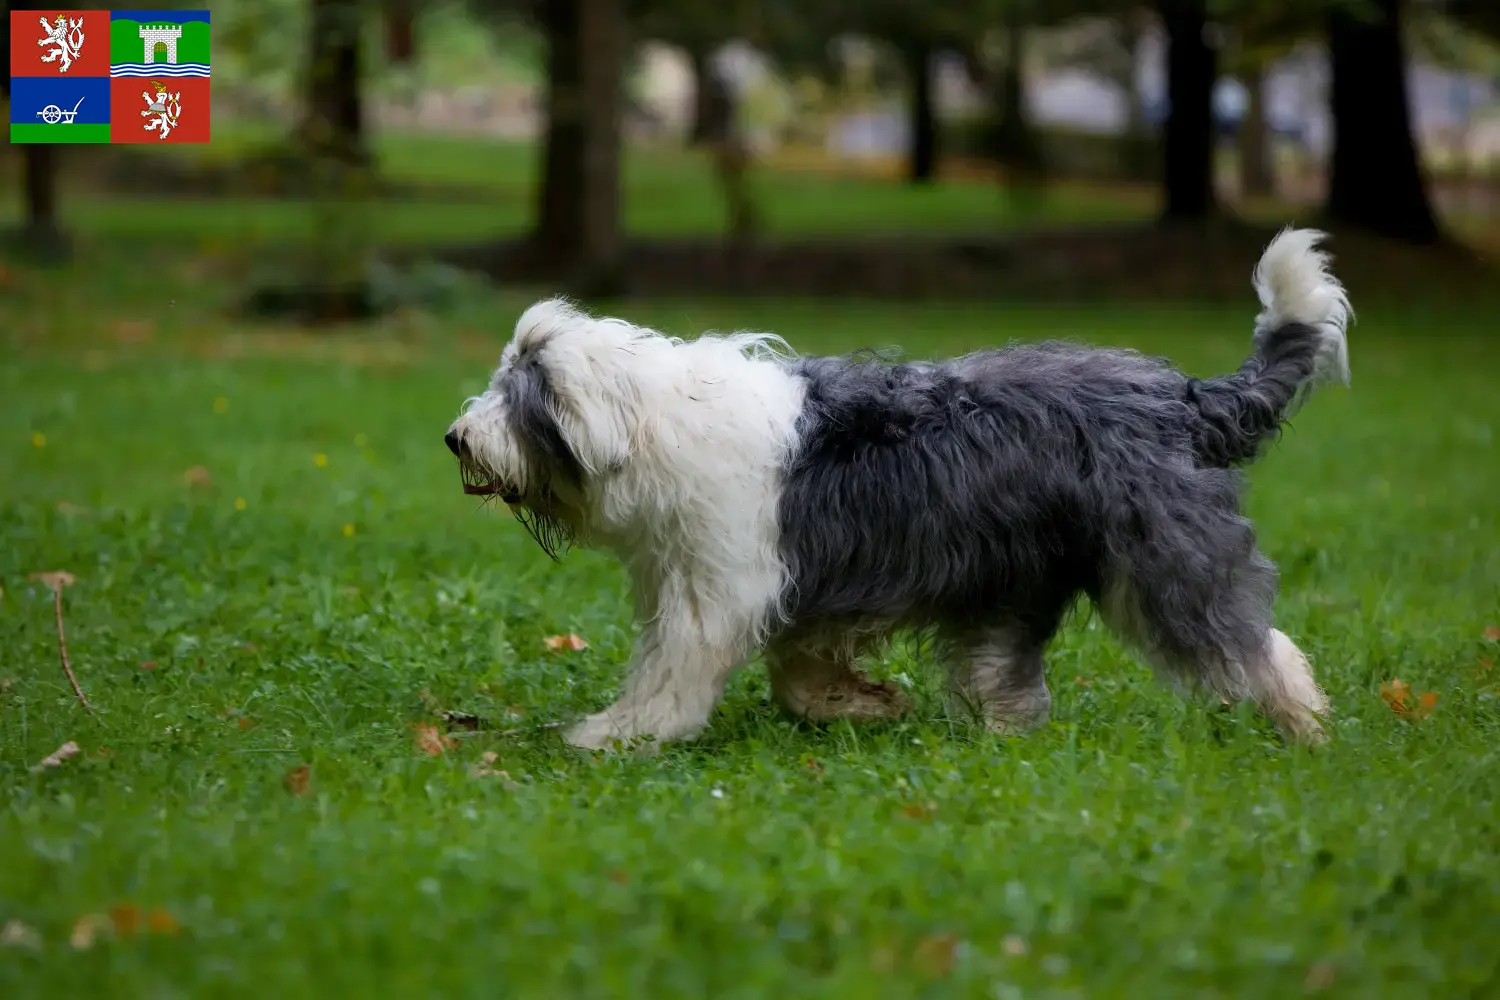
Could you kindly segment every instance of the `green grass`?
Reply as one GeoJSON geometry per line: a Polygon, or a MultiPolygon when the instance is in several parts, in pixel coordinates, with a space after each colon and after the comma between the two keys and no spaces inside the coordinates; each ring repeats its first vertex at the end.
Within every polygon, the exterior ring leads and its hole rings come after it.
{"type": "MultiPolygon", "coordinates": [[[[868,233],[985,233],[1022,224],[1112,221],[1148,217],[1152,206],[1110,190],[1069,188],[1027,214],[999,187],[980,184],[947,184],[918,189],[878,179],[764,168],[752,176],[771,236],[849,236],[868,233]]],[[[537,151],[529,144],[395,134],[380,136],[377,151],[383,175],[393,182],[424,186],[424,196],[361,208],[376,219],[377,236],[390,242],[452,243],[518,234],[529,225],[534,210],[537,151]]],[[[229,202],[90,190],[65,184],[60,208],[66,225],[85,239],[147,243],[207,238],[263,244],[306,237],[313,223],[306,203],[269,198],[244,198],[229,202]]],[[[629,232],[645,235],[715,235],[725,231],[724,203],[705,155],[665,150],[632,150],[626,157],[623,183],[625,225],[629,232]]],[[[216,129],[212,144],[174,149],[144,147],[141,154],[228,163],[274,140],[272,133],[243,127],[216,129]]],[[[0,206],[0,227],[19,218],[20,204],[12,200],[0,206]]]]}
{"type": "MultiPolygon", "coordinates": [[[[1076,621],[1050,652],[1054,721],[1032,737],[1004,741],[944,714],[930,666],[897,650],[871,668],[913,684],[919,709],[901,725],[815,729],[779,717],[757,667],[739,673],[702,741],[648,758],[597,758],[564,750],[552,725],[606,704],[633,636],[623,575],[608,556],[582,552],[552,566],[514,525],[465,499],[439,437],[464,396],[479,390],[524,297],[474,298],[449,317],[320,336],[228,326],[216,310],[225,292],[163,258],[139,259],[90,276],[8,270],[0,311],[0,927],[15,919],[41,934],[43,949],[0,948],[1,997],[973,997],[1483,997],[1500,989],[1500,789],[1498,644],[1483,633],[1500,621],[1496,348],[1489,318],[1446,309],[1366,310],[1353,336],[1354,386],[1319,395],[1253,475],[1249,509],[1284,575],[1278,623],[1310,653],[1335,706],[1334,743],[1318,753],[1286,748],[1244,708],[1222,713],[1179,700],[1092,623],[1076,621]],[[66,941],[79,917],[125,903],[167,910],[183,930],[72,950],[66,941]],[[92,721],[72,699],[58,665],[51,596],[28,573],[73,572],[64,607],[71,660],[100,717],[92,721]],[[446,708],[492,721],[437,758],[416,752],[412,727],[446,708]],[[1430,718],[1404,722],[1378,696],[1393,677],[1439,697],[1430,718]],[[28,769],[68,739],[85,754],[43,774],[28,769]],[[580,653],[548,653],[543,638],[573,631],[592,644],[580,653]],[[488,750],[513,782],[469,773],[488,750]],[[308,794],[289,795],[282,776],[305,763],[308,794]],[[196,465],[212,476],[207,486],[183,481],[196,465]]],[[[945,354],[1014,337],[1072,336],[1170,354],[1196,374],[1226,371],[1244,355],[1252,310],[1244,308],[1057,309],[668,301],[621,305],[630,317],[681,333],[735,326],[776,329],[805,351],[901,343],[913,354],[945,354]]]]}

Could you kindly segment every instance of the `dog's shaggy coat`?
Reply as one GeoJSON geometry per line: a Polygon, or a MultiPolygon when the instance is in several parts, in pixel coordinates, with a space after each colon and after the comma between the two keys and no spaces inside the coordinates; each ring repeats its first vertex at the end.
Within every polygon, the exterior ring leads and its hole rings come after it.
{"type": "Polygon", "coordinates": [[[764,651],[777,701],[796,714],[816,718],[893,716],[907,707],[899,688],[871,683],[855,669],[856,656],[900,628],[931,631],[948,664],[955,695],[1000,730],[1026,729],[1046,721],[1051,703],[1043,672],[1043,649],[1080,593],[1089,595],[1110,627],[1166,673],[1230,699],[1253,698],[1292,738],[1318,740],[1327,702],[1297,647],[1272,625],[1276,574],[1239,509],[1241,464],[1251,462],[1308,390],[1324,379],[1348,380],[1345,329],[1352,311],[1313,230],[1287,230],[1268,246],[1252,279],[1262,304],[1250,358],[1232,375],[1200,381],[1139,353],[1054,343],[981,351],[946,362],[896,364],[861,358],[798,358],[768,334],[739,334],[680,341],[620,321],[592,318],[559,300],[542,301],[523,313],[488,389],[447,432],[469,492],[500,495],[550,553],[572,542],[614,549],[630,572],[641,629],[622,698],[569,731],[570,742],[594,749],[643,737],[689,739],[704,726],[731,672],[758,650],[764,651]]]}

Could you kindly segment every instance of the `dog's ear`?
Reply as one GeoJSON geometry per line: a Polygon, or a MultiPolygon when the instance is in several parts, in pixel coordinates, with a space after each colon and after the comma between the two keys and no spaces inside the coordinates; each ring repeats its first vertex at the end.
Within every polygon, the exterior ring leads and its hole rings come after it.
{"type": "Polygon", "coordinates": [[[577,485],[582,483],[584,466],[564,429],[560,402],[555,393],[549,375],[538,354],[532,353],[518,359],[505,383],[506,406],[517,437],[531,462],[577,485]]]}

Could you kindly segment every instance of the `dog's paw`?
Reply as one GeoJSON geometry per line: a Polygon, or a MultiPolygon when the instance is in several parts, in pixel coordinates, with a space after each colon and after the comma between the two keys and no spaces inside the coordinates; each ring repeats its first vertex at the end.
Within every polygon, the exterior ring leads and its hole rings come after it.
{"type": "Polygon", "coordinates": [[[584,720],[565,732],[564,739],[569,745],[582,749],[618,752],[649,750],[654,744],[649,734],[638,733],[629,721],[607,712],[602,712],[588,716],[584,720]]]}

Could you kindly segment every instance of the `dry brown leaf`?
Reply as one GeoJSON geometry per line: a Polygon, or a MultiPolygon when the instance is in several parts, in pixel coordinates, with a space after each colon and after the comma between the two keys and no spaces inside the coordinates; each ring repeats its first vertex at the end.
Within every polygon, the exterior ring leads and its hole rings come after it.
{"type": "Polygon", "coordinates": [[[0,948],[9,948],[36,951],[41,950],[43,943],[40,933],[28,925],[17,919],[11,919],[0,931],[0,948]]]}
{"type": "Polygon", "coordinates": [[[498,777],[504,783],[513,787],[515,783],[507,771],[492,767],[498,760],[498,754],[494,751],[485,751],[481,757],[481,763],[470,766],[470,775],[476,777],[498,777]]]}
{"type": "Polygon", "coordinates": [[[288,770],[283,778],[283,786],[290,794],[300,797],[306,795],[309,789],[310,781],[310,767],[304,763],[288,770]]]}
{"type": "Polygon", "coordinates": [[[75,923],[69,937],[69,943],[76,950],[85,950],[91,948],[98,939],[109,936],[113,931],[113,924],[109,917],[103,914],[91,913],[80,917],[75,923]]]}
{"type": "Polygon", "coordinates": [[[456,744],[455,740],[442,734],[438,727],[425,723],[416,723],[414,727],[414,742],[419,751],[429,756],[438,756],[456,744]]]}
{"type": "Polygon", "coordinates": [[[147,323],[127,320],[118,322],[115,326],[111,338],[120,344],[135,344],[148,342],[152,339],[153,333],[152,327],[147,323]]]}
{"type": "Polygon", "coordinates": [[[212,477],[210,473],[204,466],[196,465],[186,470],[183,475],[184,484],[195,487],[205,487],[211,485],[212,477]]]}
{"type": "Polygon", "coordinates": [[[934,804],[911,803],[902,807],[900,811],[903,816],[913,819],[923,820],[930,819],[935,813],[938,807],[934,804]]]}
{"type": "Polygon", "coordinates": [[[1500,626],[1491,625],[1486,627],[1483,631],[1484,638],[1491,640],[1500,640],[1500,626]]]}
{"type": "Polygon", "coordinates": [[[109,908],[108,915],[114,931],[117,935],[124,937],[132,936],[140,930],[143,918],[140,908],[135,903],[122,903],[109,908]]]}
{"type": "Polygon", "coordinates": [[[158,907],[149,911],[146,916],[146,928],[148,932],[153,934],[174,935],[178,934],[181,929],[176,919],[165,909],[158,907]]]}
{"type": "Polygon", "coordinates": [[[66,761],[78,755],[81,751],[77,743],[69,740],[52,753],[45,757],[36,765],[31,768],[32,773],[37,773],[49,768],[58,768],[66,761]]]}
{"type": "Polygon", "coordinates": [[[251,717],[243,716],[237,719],[237,727],[242,731],[247,731],[254,728],[258,725],[258,721],[251,717]]]}
{"type": "Polygon", "coordinates": [[[805,765],[810,774],[817,775],[824,773],[824,769],[814,757],[808,756],[805,761],[805,765]]]}
{"type": "Polygon", "coordinates": [[[578,651],[588,648],[588,643],[576,634],[569,634],[546,637],[543,641],[547,649],[551,651],[561,651],[565,650],[578,651]]]}
{"type": "Polygon", "coordinates": [[[155,670],[158,666],[157,661],[153,660],[139,662],[139,669],[149,671],[155,670]]]}
{"type": "Polygon", "coordinates": [[[72,585],[76,582],[76,578],[70,573],[66,571],[48,571],[46,572],[36,572],[29,575],[28,579],[33,581],[40,582],[52,590],[59,590],[72,585]]]}
{"type": "Polygon", "coordinates": [[[1335,978],[1336,968],[1332,962],[1326,961],[1320,961],[1312,964],[1309,968],[1304,980],[1304,989],[1308,992],[1319,992],[1333,985],[1335,978]]]}
{"type": "Polygon", "coordinates": [[[1438,695],[1434,692],[1422,692],[1413,699],[1413,692],[1409,685],[1398,678],[1381,684],[1380,696],[1396,715],[1404,719],[1424,718],[1432,713],[1438,703],[1438,695]]]}
{"type": "Polygon", "coordinates": [[[956,963],[960,941],[952,934],[937,934],[925,937],[918,942],[913,955],[914,963],[920,971],[933,978],[945,977],[951,973],[956,963]]]}

